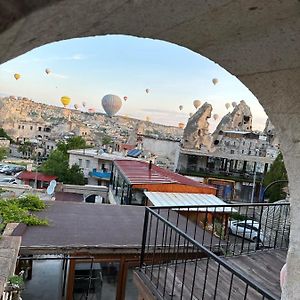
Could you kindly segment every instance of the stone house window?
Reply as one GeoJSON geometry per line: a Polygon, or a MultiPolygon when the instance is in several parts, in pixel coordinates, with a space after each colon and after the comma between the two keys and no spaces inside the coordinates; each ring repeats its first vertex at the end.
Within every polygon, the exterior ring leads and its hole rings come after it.
{"type": "Polygon", "coordinates": [[[90,166],[90,160],[86,160],[86,168],[89,168],[90,166]]]}

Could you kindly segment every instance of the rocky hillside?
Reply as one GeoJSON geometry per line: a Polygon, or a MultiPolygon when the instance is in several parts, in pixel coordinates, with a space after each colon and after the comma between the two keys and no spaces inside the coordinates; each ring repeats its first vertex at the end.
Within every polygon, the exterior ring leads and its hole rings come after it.
{"type": "Polygon", "coordinates": [[[72,122],[81,126],[88,126],[95,134],[100,133],[116,137],[114,138],[122,137],[123,141],[127,139],[131,131],[139,127],[139,133],[150,135],[160,138],[181,139],[183,132],[183,130],[176,127],[168,126],[122,116],[115,116],[112,118],[107,117],[105,114],[84,112],[79,110],[71,109],[63,109],[65,108],[35,102],[27,98],[15,97],[12,96],[0,98],[0,126],[8,127],[12,124],[17,122],[24,121],[42,122],[49,123],[50,126],[60,126],[65,123],[72,122]]]}

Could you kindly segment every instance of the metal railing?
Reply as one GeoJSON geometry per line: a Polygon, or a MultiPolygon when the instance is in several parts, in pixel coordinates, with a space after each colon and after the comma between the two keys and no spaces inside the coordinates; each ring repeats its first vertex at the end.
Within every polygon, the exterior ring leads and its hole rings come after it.
{"type": "Polygon", "coordinates": [[[241,270],[228,263],[227,258],[232,256],[243,255],[271,249],[287,249],[289,232],[289,202],[275,204],[257,204],[253,205],[241,204],[218,206],[148,207],[146,206],[140,266],[140,275],[151,284],[156,294],[164,299],[279,299],[278,295],[273,294],[269,289],[256,282],[241,270]],[[238,232],[234,231],[234,223],[242,226],[243,230],[238,232]]]}

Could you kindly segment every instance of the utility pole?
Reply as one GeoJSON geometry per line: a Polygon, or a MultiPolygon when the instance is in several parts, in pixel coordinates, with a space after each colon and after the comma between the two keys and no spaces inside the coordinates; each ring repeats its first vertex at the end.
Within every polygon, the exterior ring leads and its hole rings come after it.
{"type": "Polygon", "coordinates": [[[255,188],[256,180],[256,164],[257,164],[255,161],[254,165],[254,169],[253,184],[251,196],[251,203],[255,202],[254,201],[255,188]]]}

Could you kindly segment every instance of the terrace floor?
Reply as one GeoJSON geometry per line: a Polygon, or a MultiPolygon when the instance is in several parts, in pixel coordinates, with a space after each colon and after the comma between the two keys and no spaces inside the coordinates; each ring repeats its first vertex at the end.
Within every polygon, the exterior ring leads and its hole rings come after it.
{"type": "MultiPolygon", "coordinates": [[[[212,259],[203,258],[197,261],[190,261],[185,264],[183,262],[176,265],[162,265],[153,269],[152,274],[152,285],[149,281],[149,278],[138,272],[138,275],[152,291],[155,283],[155,288],[163,299],[216,299],[220,300],[224,299],[239,300],[244,299],[250,300],[267,299],[253,289],[249,287],[247,293],[247,297],[245,298],[246,284],[235,276],[232,278],[232,273],[220,265],[218,280],[217,279],[219,264],[212,259]],[[205,290],[203,296],[203,289],[205,283],[205,290]],[[207,274],[205,277],[207,265],[208,265],[207,274]],[[232,286],[230,292],[231,281],[232,279],[232,286]],[[190,298],[193,292],[194,297],[190,298]],[[216,280],[217,282],[217,290],[216,287],[216,280]]],[[[262,288],[279,299],[281,294],[280,283],[280,271],[286,260],[286,250],[269,250],[267,251],[259,251],[255,253],[225,258],[226,262],[231,266],[239,270],[243,275],[248,277],[254,284],[262,288]]],[[[151,266],[145,273],[150,277],[151,266]]]]}

